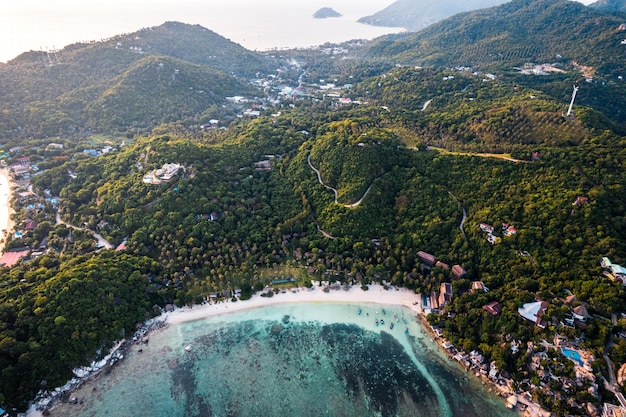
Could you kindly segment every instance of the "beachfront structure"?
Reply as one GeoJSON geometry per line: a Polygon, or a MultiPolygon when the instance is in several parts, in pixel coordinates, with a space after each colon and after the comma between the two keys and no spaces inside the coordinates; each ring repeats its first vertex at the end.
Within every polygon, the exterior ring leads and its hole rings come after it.
{"type": "Polygon", "coordinates": [[[546,313],[547,309],[549,305],[547,302],[539,300],[539,301],[524,304],[522,307],[518,308],[518,313],[524,318],[534,323],[543,330],[547,325],[544,320],[542,320],[541,316],[546,313]]]}
{"type": "Polygon", "coordinates": [[[444,308],[446,304],[447,304],[451,301],[452,297],[452,287],[450,283],[443,282],[445,283],[441,283],[439,296],[438,301],[439,308],[444,308]]]}
{"type": "Polygon", "coordinates": [[[161,169],[154,170],[146,174],[143,178],[143,182],[147,184],[157,185],[163,182],[167,182],[171,180],[182,168],[184,171],[184,167],[181,164],[165,163],[161,169]]]}

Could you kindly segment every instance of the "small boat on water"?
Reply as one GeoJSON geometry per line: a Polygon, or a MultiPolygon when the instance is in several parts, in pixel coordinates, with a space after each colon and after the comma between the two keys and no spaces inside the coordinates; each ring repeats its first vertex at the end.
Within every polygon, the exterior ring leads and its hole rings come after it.
{"type": "Polygon", "coordinates": [[[381,319],[380,322],[380,324],[384,325],[384,319],[381,319]]]}
{"type": "Polygon", "coordinates": [[[409,322],[407,321],[406,318],[403,317],[402,320],[405,325],[409,322]]]}
{"type": "Polygon", "coordinates": [[[405,334],[408,334],[409,332],[409,330],[407,326],[404,331],[405,334]]]}
{"type": "Polygon", "coordinates": [[[188,344],[185,348],[185,352],[191,352],[192,348],[192,347],[191,343],[189,346],[188,344]]]}
{"type": "Polygon", "coordinates": [[[382,310],[382,314],[385,315],[386,313],[386,312],[383,308],[382,310]]]}
{"type": "Polygon", "coordinates": [[[377,318],[375,321],[375,325],[378,326],[379,326],[379,321],[377,318]]]}
{"type": "Polygon", "coordinates": [[[390,329],[393,330],[394,326],[394,325],[393,321],[390,325],[390,329]]]}
{"type": "Polygon", "coordinates": [[[362,312],[361,308],[359,308],[357,314],[360,315],[362,314],[362,312]]]}

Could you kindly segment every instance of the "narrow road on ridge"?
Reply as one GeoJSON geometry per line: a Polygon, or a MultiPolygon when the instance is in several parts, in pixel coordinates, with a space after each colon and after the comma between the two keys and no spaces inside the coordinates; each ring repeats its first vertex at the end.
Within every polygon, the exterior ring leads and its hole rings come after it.
{"type": "Polygon", "coordinates": [[[373,185],[373,181],[359,200],[353,203],[349,204],[338,203],[338,191],[334,188],[328,185],[323,183],[320,171],[314,167],[311,161],[311,157],[310,152],[307,158],[307,161],[309,165],[315,172],[317,174],[318,182],[326,188],[332,190],[334,194],[334,200],[335,204],[339,204],[347,208],[354,208],[359,206],[370,191],[373,185]]]}

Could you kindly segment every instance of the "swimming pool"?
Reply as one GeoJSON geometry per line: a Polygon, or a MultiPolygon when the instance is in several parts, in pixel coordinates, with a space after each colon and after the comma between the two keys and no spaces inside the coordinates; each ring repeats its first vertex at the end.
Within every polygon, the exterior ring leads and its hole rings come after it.
{"type": "Polygon", "coordinates": [[[582,361],[580,353],[576,350],[571,349],[567,348],[561,348],[561,352],[568,358],[572,360],[578,364],[578,365],[583,366],[583,361],[582,361]]]}

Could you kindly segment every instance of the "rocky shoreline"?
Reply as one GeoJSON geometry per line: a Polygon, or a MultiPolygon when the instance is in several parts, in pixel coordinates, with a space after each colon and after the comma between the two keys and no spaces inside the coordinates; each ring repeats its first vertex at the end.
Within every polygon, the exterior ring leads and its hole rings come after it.
{"type": "Polygon", "coordinates": [[[134,345],[148,344],[148,334],[153,331],[166,328],[169,324],[167,321],[167,315],[162,315],[145,322],[133,335],[132,339],[125,339],[118,341],[108,353],[98,361],[94,361],[88,366],[79,367],[73,370],[74,377],[68,381],[65,385],[49,390],[42,389],[37,395],[28,410],[23,416],[28,417],[37,417],[50,415],[51,410],[59,403],[64,403],[77,404],[83,402],[72,394],[86,383],[94,379],[103,372],[108,373],[116,365],[124,359],[124,353],[134,345]]]}

